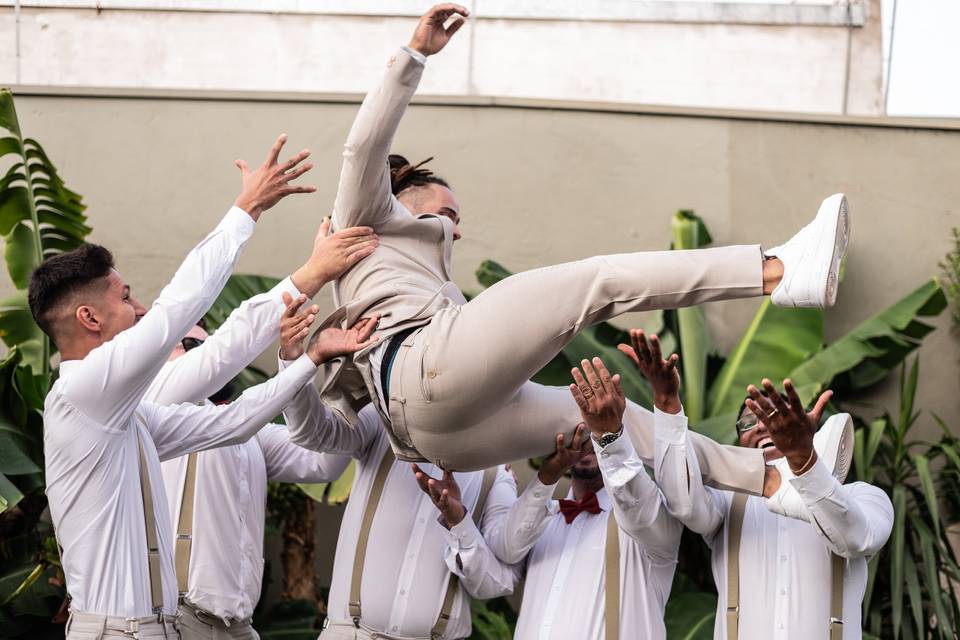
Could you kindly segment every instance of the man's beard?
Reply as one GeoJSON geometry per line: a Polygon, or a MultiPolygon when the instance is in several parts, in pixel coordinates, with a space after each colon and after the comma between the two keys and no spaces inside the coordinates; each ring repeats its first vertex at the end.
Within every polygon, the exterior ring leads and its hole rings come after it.
{"type": "Polygon", "coordinates": [[[597,478],[601,473],[600,467],[582,468],[576,467],[571,468],[571,473],[572,477],[582,480],[591,480],[597,478]]]}

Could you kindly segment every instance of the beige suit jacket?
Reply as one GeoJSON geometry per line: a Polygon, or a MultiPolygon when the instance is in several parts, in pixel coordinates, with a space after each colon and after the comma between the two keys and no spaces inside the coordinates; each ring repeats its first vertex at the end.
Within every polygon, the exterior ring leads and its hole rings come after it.
{"type": "MultiPolygon", "coordinates": [[[[380,313],[380,327],[377,334],[382,342],[403,329],[427,324],[440,308],[463,305],[467,301],[451,279],[451,255],[453,239],[453,224],[447,217],[428,215],[416,217],[392,195],[388,157],[395,132],[422,75],[424,64],[404,47],[390,58],[382,83],[365,98],[348,136],[333,217],[333,230],[360,225],[372,226],[380,237],[380,245],[372,255],[356,265],[334,283],[333,294],[337,309],[325,319],[323,326],[350,326],[362,317],[380,313]]],[[[324,365],[325,377],[321,392],[324,402],[352,425],[357,424],[357,412],[377,394],[369,363],[369,348],[350,357],[337,359],[324,365]]],[[[400,459],[423,460],[410,442],[401,442],[388,430],[394,450],[400,459]]],[[[388,425],[389,417],[381,414],[388,425]]]]}

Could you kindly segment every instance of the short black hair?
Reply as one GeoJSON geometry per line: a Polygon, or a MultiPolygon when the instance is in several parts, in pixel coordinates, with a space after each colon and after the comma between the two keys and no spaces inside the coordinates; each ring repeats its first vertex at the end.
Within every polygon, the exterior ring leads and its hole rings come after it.
{"type": "Polygon", "coordinates": [[[420,167],[434,159],[431,157],[415,165],[411,164],[404,156],[392,153],[389,158],[391,185],[392,194],[396,196],[405,190],[412,187],[422,187],[431,184],[437,184],[450,189],[449,184],[442,178],[434,174],[431,170],[420,167]]]}
{"type": "Polygon", "coordinates": [[[70,295],[109,275],[114,266],[114,258],[110,251],[103,246],[86,243],[76,249],[46,259],[32,272],[28,292],[28,299],[30,310],[34,320],[47,336],[54,340],[51,312],[64,302],[70,295]]]}

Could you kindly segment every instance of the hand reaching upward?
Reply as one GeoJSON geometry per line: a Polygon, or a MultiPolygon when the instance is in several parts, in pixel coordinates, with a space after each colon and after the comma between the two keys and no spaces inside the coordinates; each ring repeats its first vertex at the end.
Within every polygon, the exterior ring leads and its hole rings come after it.
{"type": "Polygon", "coordinates": [[[318,305],[313,305],[298,314],[299,309],[307,302],[307,295],[301,295],[295,299],[289,293],[283,292],[282,298],[286,307],[281,317],[280,331],[281,341],[279,355],[281,359],[289,361],[295,360],[305,353],[304,344],[310,328],[319,310],[318,305]]]}
{"type": "Polygon", "coordinates": [[[244,210],[256,221],[262,213],[273,206],[283,198],[294,193],[312,193],[317,189],[312,186],[290,185],[291,181],[313,168],[311,163],[299,164],[311,154],[305,149],[283,164],[278,164],[278,157],[287,139],[286,134],[281,134],[270,149],[264,162],[256,170],[251,170],[245,160],[238,159],[235,164],[241,170],[242,190],[235,202],[236,206],[244,210]]]}
{"type": "Polygon", "coordinates": [[[448,529],[460,523],[466,515],[466,509],[462,503],[461,490],[454,476],[450,471],[444,470],[441,480],[433,479],[416,464],[412,464],[412,469],[420,489],[429,496],[441,514],[444,526],[448,529]]]}
{"type": "Polygon", "coordinates": [[[630,330],[631,345],[621,344],[617,348],[632,360],[653,388],[655,405],[659,410],[676,415],[682,408],[679,395],[680,378],[677,366],[680,357],[674,353],[664,360],[659,338],[653,333],[648,340],[644,332],[639,329],[630,330]]]}
{"type": "Polygon", "coordinates": [[[469,11],[463,6],[451,3],[434,5],[427,13],[422,16],[417,26],[408,46],[426,56],[435,54],[442,50],[454,35],[465,23],[465,18],[469,16],[469,11]],[[448,19],[453,15],[457,16],[448,27],[444,26],[448,19]]]}
{"type": "Polygon", "coordinates": [[[375,315],[369,318],[362,318],[348,329],[342,329],[338,327],[330,327],[319,330],[312,335],[307,347],[307,354],[314,363],[318,365],[333,358],[354,353],[374,343],[379,339],[371,336],[377,327],[379,320],[379,315],[375,315]]]}
{"type": "Polygon", "coordinates": [[[322,222],[315,238],[313,249],[309,258],[291,277],[293,282],[299,290],[312,297],[327,283],[336,279],[358,262],[371,254],[379,246],[379,238],[372,228],[364,226],[350,227],[330,234],[331,220],[328,216],[322,222]]]}

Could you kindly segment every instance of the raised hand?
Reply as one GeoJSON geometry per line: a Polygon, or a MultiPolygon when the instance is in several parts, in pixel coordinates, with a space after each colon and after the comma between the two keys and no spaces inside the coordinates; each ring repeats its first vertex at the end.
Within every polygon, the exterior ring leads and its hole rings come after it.
{"type": "Polygon", "coordinates": [[[821,420],[823,412],[833,392],[829,390],[821,394],[812,410],[807,414],[793,384],[789,379],[783,381],[787,400],[782,397],[769,379],[763,379],[762,384],[766,396],[755,385],[749,385],[747,389],[749,397],[746,401],[746,405],[767,429],[774,444],[785,457],[791,469],[796,473],[806,472],[816,459],[816,455],[813,445],[813,439],[821,420]]]}
{"type": "Polygon", "coordinates": [[[570,390],[579,408],[585,424],[594,436],[598,437],[605,433],[618,433],[622,427],[622,418],[627,403],[621,387],[619,374],[611,376],[600,358],[595,356],[592,363],[585,359],[580,362],[583,373],[575,367],[571,372],[576,383],[570,385],[570,390]]]}
{"type": "Polygon", "coordinates": [[[315,332],[308,343],[307,354],[314,363],[318,365],[333,358],[353,353],[377,342],[378,338],[372,336],[377,327],[379,320],[379,315],[375,315],[369,318],[361,318],[351,327],[345,330],[338,327],[331,327],[315,332]]]}
{"type": "Polygon", "coordinates": [[[327,216],[321,224],[315,239],[311,255],[307,262],[292,275],[293,282],[301,290],[312,296],[316,294],[327,282],[333,281],[358,262],[373,253],[379,244],[379,238],[370,227],[352,227],[330,234],[331,220],[327,216]]]}
{"type": "Polygon", "coordinates": [[[301,295],[295,298],[285,291],[282,296],[286,308],[281,318],[280,329],[280,335],[281,339],[279,357],[284,360],[290,361],[299,358],[305,351],[304,344],[310,328],[319,310],[318,305],[313,305],[302,311],[298,312],[307,299],[307,295],[301,295]]]}
{"type": "Polygon", "coordinates": [[[241,170],[242,186],[241,192],[235,202],[236,206],[247,212],[254,220],[258,220],[261,214],[286,196],[295,193],[312,193],[317,189],[312,186],[291,185],[290,182],[313,168],[311,163],[299,164],[311,154],[305,149],[283,164],[278,164],[278,157],[287,139],[286,134],[281,134],[270,149],[264,162],[256,170],[251,170],[246,161],[239,159],[234,163],[241,170]]]}
{"type": "Polygon", "coordinates": [[[565,436],[561,433],[556,436],[556,451],[543,460],[538,471],[538,478],[545,485],[553,485],[585,455],[593,450],[586,433],[586,426],[582,423],[576,427],[570,446],[565,446],[565,436]]]}
{"type": "Polygon", "coordinates": [[[451,3],[434,5],[428,12],[421,17],[408,46],[426,56],[435,54],[442,50],[453,36],[465,23],[465,18],[469,16],[469,11],[463,6],[451,3]],[[448,19],[453,15],[457,16],[448,27],[444,26],[448,19]]]}
{"type": "Polygon", "coordinates": [[[416,464],[412,464],[412,469],[420,489],[429,496],[441,514],[444,526],[448,529],[460,523],[466,515],[466,509],[463,505],[460,487],[452,473],[445,470],[441,480],[433,479],[416,464]]]}
{"type": "Polygon", "coordinates": [[[680,377],[677,366],[680,355],[672,354],[664,360],[658,337],[654,333],[647,339],[643,330],[633,328],[630,332],[631,345],[619,344],[617,348],[631,359],[651,385],[654,392],[655,406],[662,411],[675,414],[681,410],[681,404],[679,395],[680,377]]]}

